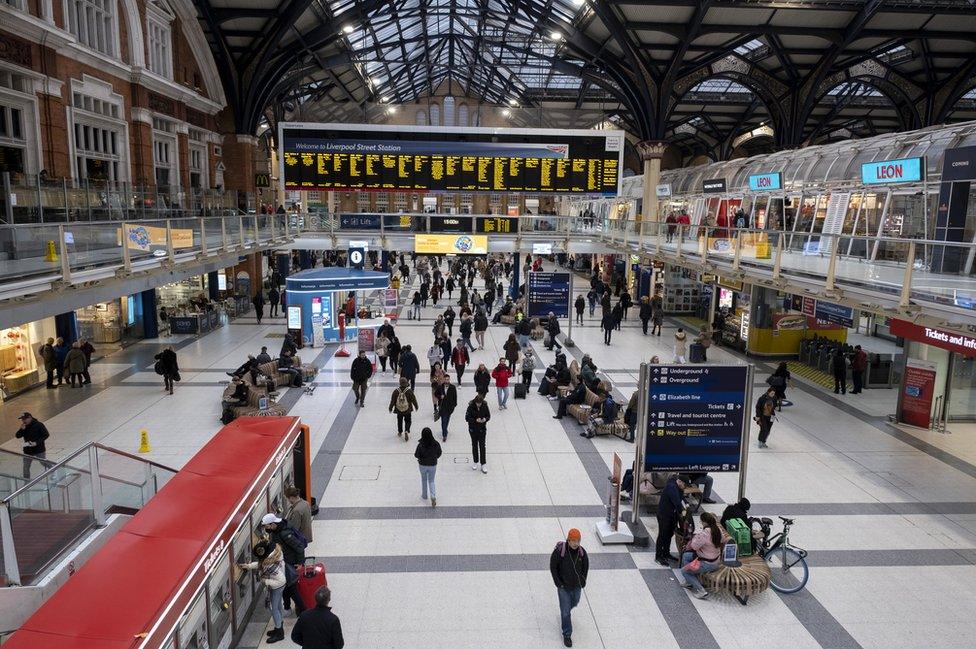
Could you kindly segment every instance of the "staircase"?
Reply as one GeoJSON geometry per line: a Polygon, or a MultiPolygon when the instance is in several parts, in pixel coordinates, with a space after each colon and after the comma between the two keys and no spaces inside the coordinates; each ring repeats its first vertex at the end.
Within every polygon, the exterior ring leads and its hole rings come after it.
{"type": "Polygon", "coordinates": [[[11,521],[13,535],[21,577],[21,583],[31,583],[50,562],[52,557],[59,555],[62,549],[73,546],[94,524],[94,513],[90,510],[64,512],[35,510],[24,510],[16,514],[11,521]]]}

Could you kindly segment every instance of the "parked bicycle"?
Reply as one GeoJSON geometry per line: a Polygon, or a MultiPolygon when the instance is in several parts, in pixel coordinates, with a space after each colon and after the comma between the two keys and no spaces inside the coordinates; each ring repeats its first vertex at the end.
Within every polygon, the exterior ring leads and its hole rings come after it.
{"type": "Polygon", "coordinates": [[[773,522],[770,518],[753,519],[758,521],[763,533],[762,538],[757,540],[757,553],[764,558],[771,571],[771,586],[779,593],[796,593],[804,588],[809,578],[809,568],[806,560],[807,551],[790,543],[789,532],[794,520],[780,516],[783,526],[783,531],[770,535],[773,522]]]}

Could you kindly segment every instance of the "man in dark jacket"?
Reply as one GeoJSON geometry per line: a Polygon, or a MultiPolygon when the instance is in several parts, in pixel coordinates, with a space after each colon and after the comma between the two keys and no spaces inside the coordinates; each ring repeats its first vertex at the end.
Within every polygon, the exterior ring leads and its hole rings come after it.
{"type": "Polygon", "coordinates": [[[846,384],[847,359],[840,347],[833,351],[831,359],[832,372],[834,379],[834,394],[846,394],[847,389],[846,384]]]}
{"type": "Polygon", "coordinates": [[[548,339],[546,342],[547,349],[552,350],[554,346],[561,350],[563,346],[557,342],[557,336],[560,332],[560,326],[557,318],[553,312],[549,312],[546,328],[548,333],[548,339]]]}
{"type": "Polygon", "coordinates": [[[851,358],[852,375],[853,387],[852,394],[858,394],[862,392],[863,384],[863,376],[868,364],[868,356],[862,349],[860,345],[855,345],[854,352],[851,358]]]}
{"type": "Polygon", "coordinates": [[[390,323],[388,319],[385,319],[383,324],[378,328],[376,336],[378,339],[381,335],[385,335],[388,340],[394,340],[395,334],[394,327],[390,323]]]}
{"type": "Polygon", "coordinates": [[[586,302],[585,298],[580,294],[576,299],[574,303],[576,314],[576,320],[579,325],[583,326],[583,314],[586,307],[586,302]]]}
{"type": "Polygon", "coordinates": [[[351,366],[350,375],[353,382],[353,391],[356,396],[356,404],[363,408],[369,379],[373,372],[373,363],[368,359],[364,350],[359,350],[357,357],[354,359],[351,366]]]}
{"type": "Polygon", "coordinates": [[[419,362],[416,355],[412,350],[411,345],[405,345],[402,350],[399,359],[399,363],[400,375],[408,380],[412,391],[415,391],[415,383],[416,377],[419,372],[420,368],[419,362]]]}
{"type": "MultiPolygon", "coordinates": [[[[49,438],[49,433],[44,424],[38,421],[28,412],[24,412],[18,419],[22,422],[15,438],[23,439],[22,451],[24,455],[23,462],[23,476],[25,480],[30,480],[30,466],[34,458],[41,460],[46,459],[46,449],[45,440],[49,438]]],[[[44,462],[40,462],[42,470],[44,470],[44,462]]]]}
{"type": "Polygon", "coordinates": [[[298,349],[290,333],[287,333],[284,338],[283,342],[279,356],[283,355],[287,350],[292,355],[297,354],[298,349]]]}
{"type": "Polygon", "coordinates": [[[451,383],[449,375],[445,374],[442,382],[438,388],[439,408],[439,416],[441,423],[443,441],[446,441],[448,436],[448,427],[450,419],[457,405],[457,388],[451,383]]]}
{"type": "Polygon", "coordinates": [[[669,559],[679,559],[670,553],[670,549],[675,528],[680,514],[684,507],[682,494],[686,484],[680,475],[672,475],[668,480],[660,496],[657,513],[658,532],[656,542],[656,552],[655,561],[662,566],[670,567],[669,559]]]}
{"type": "Polygon", "coordinates": [[[476,470],[480,467],[482,473],[487,474],[486,455],[486,425],[491,416],[483,395],[479,393],[470,401],[466,411],[465,419],[469,427],[469,434],[471,438],[473,460],[472,469],[476,470]]]}
{"type": "Polygon", "coordinates": [[[324,585],[315,592],[315,607],[306,611],[299,616],[291,633],[291,641],[304,649],[343,649],[344,643],[340,621],[331,611],[330,603],[331,597],[331,590],[324,585]]]}
{"type": "Polygon", "coordinates": [[[270,309],[269,313],[270,317],[278,317],[278,312],[280,300],[280,294],[277,288],[273,284],[268,293],[268,300],[270,305],[270,309]]]}
{"type": "MultiPolygon", "coordinates": [[[[276,543],[281,547],[284,563],[296,567],[304,563],[305,555],[306,539],[299,538],[299,534],[284,520],[272,513],[267,513],[262,519],[262,525],[270,540],[276,543]]],[[[285,586],[283,594],[284,609],[290,609],[290,599],[295,599],[296,614],[300,615],[306,608],[305,603],[302,599],[298,590],[296,582],[285,586]]]]}
{"type": "Polygon", "coordinates": [[[586,385],[581,379],[574,389],[564,397],[560,398],[558,406],[557,413],[553,418],[560,419],[566,415],[567,407],[572,404],[581,404],[585,401],[586,393],[586,385]]]}
{"type": "Polygon", "coordinates": [[[638,314],[642,324],[643,335],[647,335],[648,331],[648,324],[652,316],[652,306],[648,297],[649,296],[643,296],[640,301],[639,314],[638,314]]]}
{"type": "Polygon", "coordinates": [[[580,544],[581,534],[577,528],[569,529],[566,540],[558,542],[550,558],[550,572],[557,590],[559,602],[563,640],[566,647],[572,647],[572,634],[571,611],[579,602],[583,588],[585,588],[589,564],[587,554],[580,544]]]}
{"type": "Polygon", "coordinates": [[[265,304],[262,292],[259,290],[252,299],[252,303],[255,309],[255,313],[258,325],[259,323],[260,325],[264,314],[264,306],[265,304]]]}
{"type": "Polygon", "coordinates": [[[54,380],[56,376],[57,364],[56,355],[54,351],[54,338],[48,338],[46,343],[42,345],[39,351],[39,355],[43,361],[46,374],[46,385],[47,389],[55,389],[54,380]]]}

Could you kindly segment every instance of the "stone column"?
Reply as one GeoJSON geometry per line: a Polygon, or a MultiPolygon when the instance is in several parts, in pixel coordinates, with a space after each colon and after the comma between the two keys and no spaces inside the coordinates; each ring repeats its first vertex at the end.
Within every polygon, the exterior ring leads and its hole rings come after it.
{"type": "Polygon", "coordinates": [[[658,204],[656,193],[656,187],[660,181],[661,159],[668,145],[666,141],[646,140],[638,143],[636,147],[643,163],[643,174],[644,178],[641,214],[637,218],[641,220],[640,235],[644,236],[644,221],[659,221],[658,204]]]}

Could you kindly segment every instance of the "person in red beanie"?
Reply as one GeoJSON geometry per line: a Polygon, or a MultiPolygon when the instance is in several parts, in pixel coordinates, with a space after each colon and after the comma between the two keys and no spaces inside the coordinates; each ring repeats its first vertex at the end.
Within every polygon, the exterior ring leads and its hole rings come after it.
{"type": "Polygon", "coordinates": [[[589,565],[587,554],[581,546],[581,534],[578,529],[573,528],[568,531],[567,540],[558,542],[550,558],[550,572],[557,588],[560,610],[563,641],[566,647],[572,647],[572,633],[571,610],[577,606],[580,600],[583,588],[585,588],[589,565]]]}

